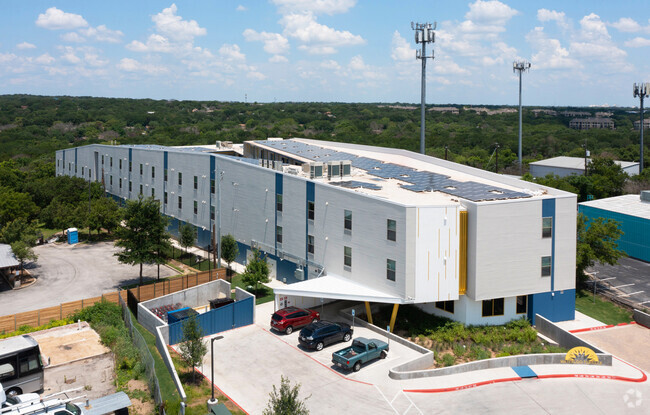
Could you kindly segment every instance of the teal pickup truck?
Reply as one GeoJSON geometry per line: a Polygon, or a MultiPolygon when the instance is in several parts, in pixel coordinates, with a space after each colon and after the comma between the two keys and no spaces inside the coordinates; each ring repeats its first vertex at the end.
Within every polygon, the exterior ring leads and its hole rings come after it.
{"type": "Polygon", "coordinates": [[[360,371],[361,365],[378,358],[382,359],[386,358],[389,347],[387,343],[376,339],[359,338],[354,339],[351,346],[335,352],[332,355],[332,362],[337,366],[344,369],[356,371],[360,371]]]}

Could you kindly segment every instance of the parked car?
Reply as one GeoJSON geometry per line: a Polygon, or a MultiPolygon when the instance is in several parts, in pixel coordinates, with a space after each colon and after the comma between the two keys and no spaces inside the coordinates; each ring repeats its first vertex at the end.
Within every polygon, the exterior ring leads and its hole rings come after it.
{"type": "Polygon", "coordinates": [[[348,370],[359,371],[362,365],[377,358],[386,359],[389,348],[388,343],[375,339],[370,339],[359,337],[354,340],[351,346],[338,351],[332,354],[332,362],[337,366],[348,370]]]}
{"type": "Polygon", "coordinates": [[[274,312],[271,319],[271,328],[281,332],[285,332],[287,334],[291,334],[293,330],[307,325],[313,322],[316,322],[320,320],[320,314],[316,311],[308,309],[303,309],[295,307],[287,307],[274,312]]]}
{"type": "Polygon", "coordinates": [[[323,320],[318,322],[310,324],[300,331],[299,342],[302,346],[320,351],[323,347],[340,341],[347,342],[352,338],[353,330],[349,324],[343,323],[337,323],[323,320]]]}

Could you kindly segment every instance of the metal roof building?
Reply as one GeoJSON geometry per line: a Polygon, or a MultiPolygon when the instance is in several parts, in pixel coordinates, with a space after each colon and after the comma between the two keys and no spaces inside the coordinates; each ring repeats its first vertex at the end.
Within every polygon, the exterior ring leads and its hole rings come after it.
{"type": "Polygon", "coordinates": [[[601,217],[618,221],[623,234],[619,241],[619,248],[624,251],[631,257],[646,261],[650,261],[650,191],[643,191],[640,195],[625,195],[579,203],[578,210],[591,219],[601,217]]]}
{"type": "MultiPolygon", "coordinates": [[[[585,158],[581,157],[574,157],[560,156],[530,163],[530,172],[533,177],[544,177],[549,174],[553,174],[560,177],[564,177],[572,175],[584,175],[585,169],[585,158]]],[[[624,172],[631,176],[638,175],[639,169],[639,162],[618,161],[614,161],[622,168],[624,172]]],[[[590,162],[589,157],[586,162],[590,162]]]]}
{"type": "Polygon", "coordinates": [[[20,264],[16,259],[11,249],[11,246],[7,244],[0,244],[0,269],[6,268],[10,268],[19,266],[20,264]]]}

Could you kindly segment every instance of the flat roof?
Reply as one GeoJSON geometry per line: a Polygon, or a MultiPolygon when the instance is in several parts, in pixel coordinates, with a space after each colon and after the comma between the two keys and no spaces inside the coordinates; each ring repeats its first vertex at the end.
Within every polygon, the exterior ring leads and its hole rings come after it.
{"type": "Polygon", "coordinates": [[[584,202],[579,203],[579,205],[601,209],[646,219],[650,219],[650,202],[642,201],[639,194],[630,194],[620,196],[584,202]]]}
{"type": "MultiPolygon", "coordinates": [[[[556,157],[547,159],[529,163],[530,165],[565,168],[573,169],[584,170],[585,166],[585,159],[582,157],[574,157],[560,156],[556,157]]],[[[617,161],[614,162],[623,168],[638,166],[639,162],[617,161]]],[[[590,161],[589,157],[587,160],[590,161]]]]}
{"type": "Polygon", "coordinates": [[[21,264],[17,261],[11,249],[11,246],[7,244],[0,244],[0,269],[4,268],[15,267],[21,264]]]}
{"type": "Polygon", "coordinates": [[[499,201],[540,197],[549,193],[549,189],[535,183],[519,180],[428,156],[421,155],[404,150],[296,138],[285,140],[249,141],[252,145],[303,163],[351,160],[351,175],[335,179],[314,179],[315,182],[345,187],[354,191],[390,200],[407,205],[441,205],[460,204],[459,199],[469,200],[474,202],[499,201]]]}

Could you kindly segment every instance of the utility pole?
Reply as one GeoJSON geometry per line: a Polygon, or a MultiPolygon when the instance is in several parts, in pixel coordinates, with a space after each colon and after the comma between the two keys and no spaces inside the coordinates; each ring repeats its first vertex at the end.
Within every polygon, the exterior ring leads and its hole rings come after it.
{"type": "Polygon", "coordinates": [[[587,171],[588,164],[589,150],[588,152],[587,145],[587,141],[585,138],[585,142],[582,146],[584,149],[585,150],[584,155],[584,175],[587,176],[588,174],[588,169],[587,171]]]}
{"type": "Polygon", "coordinates": [[[639,175],[641,174],[644,166],[644,143],[643,139],[644,133],[644,98],[649,96],[650,92],[650,83],[644,83],[636,84],[636,82],[633,86],[633,93],[634,97],[639,97],[640,101],[640,156],[639,171],[639,175]]]}
{"type": "Polygon", "coordinates": [[[500,147],[499,143],[495,143],[495,151],[496,155],[495,160],[495,173],[498,173],[498,152],[500,147]]]}
{"type": "Polygon", "coordinates": [[[519,78],[519,137],[518,158],[520,169],[520,174],[523,174],[522,147],[522,72],[528,71],[532,64],[524,60],[518,61],[513,61],[513,72],[518,72],[519,78]]]}
{"type": "Polygon", "coordinates": [[[218,218],[217,229],[217,239],[216,243],[217,249],[217,254],[218,268],[220,269],[222,265],[221,262],[221,202],[221,180],[222,182],[224,171],[218,171],[217,184],[217,194],[218,192],[217,207],[218,218]]]}
{"type": "Polygon", "coordinates": [[[445,160],[448,160],[448,145],[445,145],[445,160]]]}
{"type": "Polygon", "coordinates": [[[428,23],[417,23],[411,22],[411,27],[415,32],[415,42],[422,45],[421,50],[416,50],[416,59],[421,59],[422,63],[421,80],[421,117],[420,140],[420,153],[425,155],[425,109],[426,87],[426,59],[434,59],[433,50],[431,56],[426,56],[426,43],[435,43],[435,35],[436,23],[432,24],[428,23]]]}

